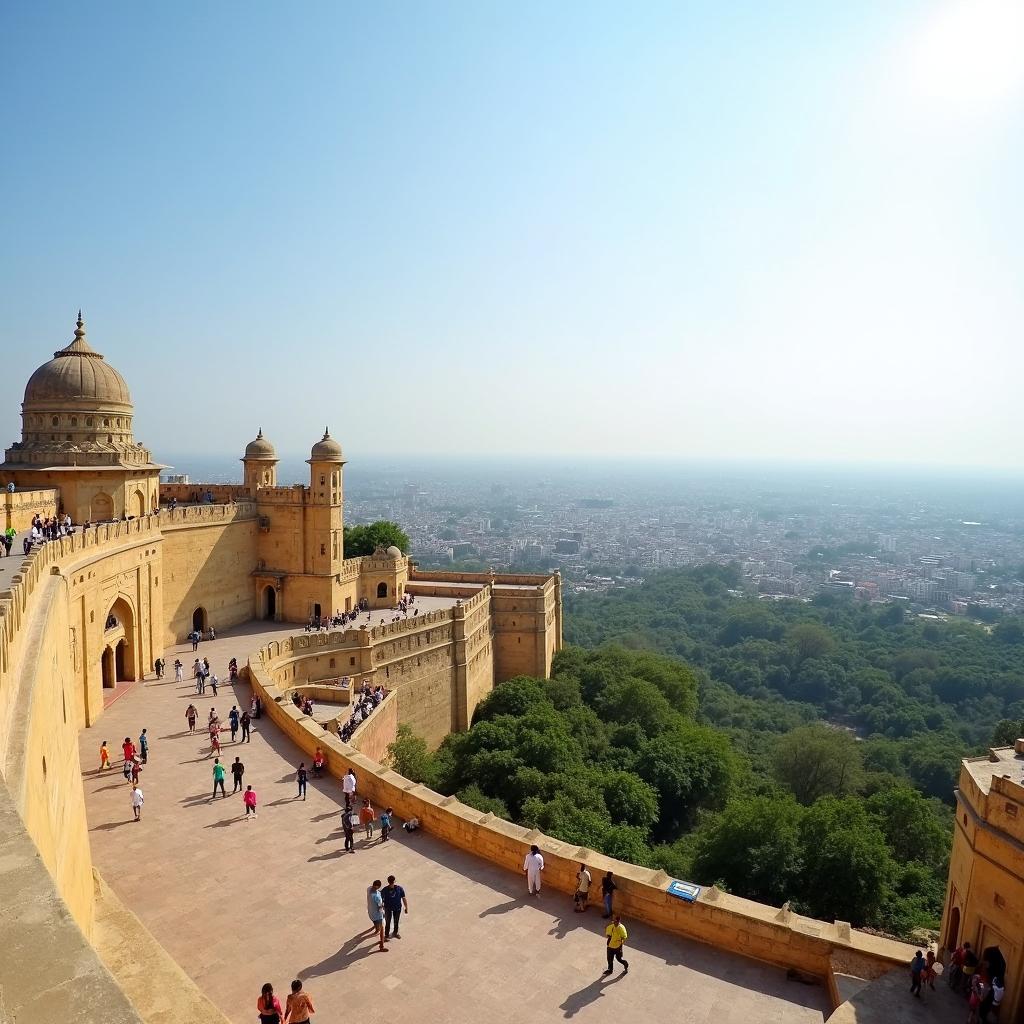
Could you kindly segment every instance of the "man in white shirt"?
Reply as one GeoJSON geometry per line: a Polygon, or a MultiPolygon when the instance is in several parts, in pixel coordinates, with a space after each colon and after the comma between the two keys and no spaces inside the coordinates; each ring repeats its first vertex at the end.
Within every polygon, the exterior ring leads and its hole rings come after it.
{"type": "Polygon", "coordinates": [[[144,800],[143,794],[137,783],[132,789],[131,800],[134,816],[134,820],[138,821],[141,820],[141,811],[144,800]]]}
{"type": "Polygon", "coordinates": [[[343,778],[342,782],[343,792],[345,796],[346,807],[350,806],[354,800],[356,792],[356,778],[353,770],[350,768],[343,778]]]}
{"type": "Polygon", "coordinates": [[[544,869],[544,860],[537,845],[532,845],[530,851],[525,858],[523,868],[528,884],[528,890],[531,895],[539,897],[541,888],[541,874],[544,869]]]}

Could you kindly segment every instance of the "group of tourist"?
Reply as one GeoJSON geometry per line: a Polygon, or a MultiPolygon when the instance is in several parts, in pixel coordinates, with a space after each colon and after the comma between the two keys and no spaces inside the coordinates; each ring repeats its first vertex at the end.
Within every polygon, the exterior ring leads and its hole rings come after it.
{"type": "Polygon", "coordinates": [[[314,705],[312,699],[307,696],[304,697],[296,690],[292,692],[292,702],[301,712],[307,715],[312,716],[314,712],[314,705]]]}
{"type": "MultiPolygon", "coordinates": [[[[969,1010],[968,1024],[988,1024],[994,1014],[997,1018],[1005,990],[1004,965],[999,956],[996,963],[978,955],[968,942],[964,942],[951,953],[948,966],[947,983],[953,990],[962,994],[967,998],[969,1010]]],[[[921,967],[922,952],[918,951],[911,965],[911,992],[919,997],[925,985],[933,989],[935,973],[933,953],[921,967]]]]}
{"type": "MultiPolygon", "coordinates": [[[[149,741],[147,728],[142,728],[137,746],[130,736],[126,736],[122,744],[122,772],[126,782],[132,786],[130,799],[134,821],[140,821],[144,798],[139,782],[142,768],[148,763],[149,741]]],[[[100,746],[100,773],[112,767],[108,744],[105,739],[100,746]]]]}
{"type": "Polygon", "coordinates": [[[339,724],[337,728],[338,735],[342,742],[349,742],[354,732],[382,702],[386,696],[386,692],[383,686],[379,685],[371,690],[368,683],[364,682],[358,693],[348,720],[343,724],[339,724]]]}

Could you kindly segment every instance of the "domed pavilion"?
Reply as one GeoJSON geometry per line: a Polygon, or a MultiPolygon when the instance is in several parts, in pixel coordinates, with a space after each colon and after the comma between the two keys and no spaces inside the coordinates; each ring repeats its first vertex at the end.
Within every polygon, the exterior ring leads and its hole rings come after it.
{"type": "Polygon", "coordinates": [[[167,468],[153,462],[151,452],[133,439],[132,427],[134,409],[125,378],[90,346],[80,311],[72,341],[32,374],[26,386],[22,408],[22,439],[7,449],[0,474],[3,483],[26,489],[59,488],[61,514],[70,514],[75,523],[96,522],[141,515],[158,508],[160,469],[167,468]]]}

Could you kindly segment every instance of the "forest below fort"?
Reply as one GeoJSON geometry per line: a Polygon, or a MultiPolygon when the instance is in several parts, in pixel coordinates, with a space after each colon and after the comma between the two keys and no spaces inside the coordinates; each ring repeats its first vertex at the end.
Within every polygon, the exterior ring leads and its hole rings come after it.
{"type": "Polygon", "coordinates": [[[403,727],[390,753],[397,770],[469,804],[588,848],[776,905],[787,900],[802,913],[907,936],[916,928],[937,926],[944,894],[952,825],[952,794],[960,758],[1011,740],[1024,729],[1024,624],[1010,618],[989,629],[962,619],[920,619],[894,605],[873,606],[826,594],[812,602],[751,600],[742,596],[732,567],[707,566],[658,574],[633,590],[566,598],[566,647],[556,658],[551,681],[520,677],[500,685],[478,707],[470,731],[449,736],[435,753],[403,727]]]}

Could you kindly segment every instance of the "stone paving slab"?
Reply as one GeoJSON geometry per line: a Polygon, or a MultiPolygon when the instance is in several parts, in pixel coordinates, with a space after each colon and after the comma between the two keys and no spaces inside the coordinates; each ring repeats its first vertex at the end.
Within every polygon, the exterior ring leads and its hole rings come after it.
{"type": "MultiPolygon", "coordinates": [[[[93,857],[105,880],[231,1021],[251,1024],[261,983],[269,980],[283,994],[294,976],[302,977],[318,1008],[321,1024],[346,1018],[452,1022],[576,1020],[595,1023],[673,1017],[716,1024],[816,1022],[829,1010],[825,990],[787,980],[783,971],[628,921],[630,974],[604,979],[603,923],[595,907],[585,915],[574,915],[569,897],[552,891],[530,901],[521,878],[421,832],[370,845],[359,837],[354,856],[342,852],[340,784],[334,779],[310,780],[307,801],[297,801],[294,770],[303,755],[265,719],[255,723],[251,744],[224,743],[225,764],[240,755],[260,800],[258,820],[245,822],[239,795],[212,801],[212,762],[204,735],[187,734],[184,709],[194,701],[204,722],[212,704],[224,721],[231,704],[248,704],[249,687],[224,685],[218,698],[197,699],[192,685],[174,683],[172,674],[134,687],[80,738],[93,857]],[[411,913],[386,954],[376,952],[368,934],[364,892],[371,881],[394,873],[407,890],[411,913]],[[125,734],[136,738],[144,725],[151,739],[150,759],[140,778],[146,801],[141,823],[132,821],[128,787],[116,767],[100,776],[96,767],[101,739],[117,754],[125,734]]],[[[244,659],[258,644],[295,630],[255,623],[200,645],[218,675],[226,678],[228,658],[244,659]]],[[[192,664],[191,644],[168,650],[165,660],[192,664]]]]}

